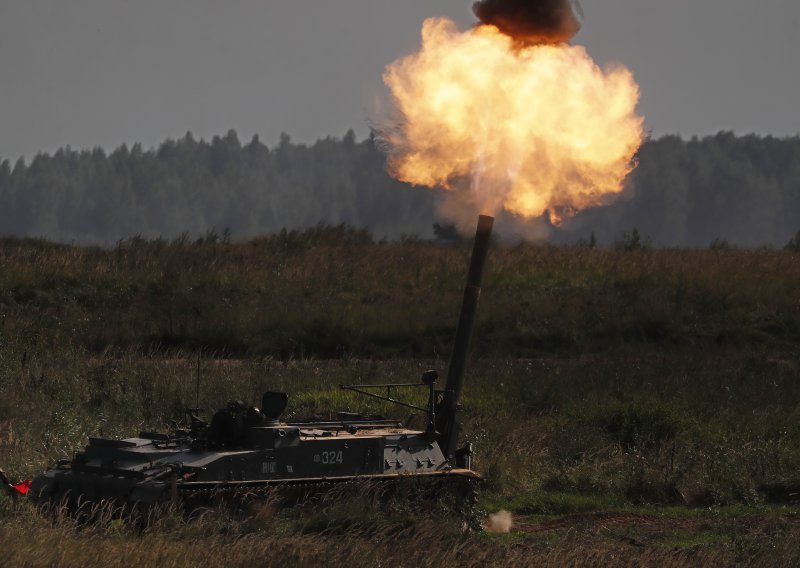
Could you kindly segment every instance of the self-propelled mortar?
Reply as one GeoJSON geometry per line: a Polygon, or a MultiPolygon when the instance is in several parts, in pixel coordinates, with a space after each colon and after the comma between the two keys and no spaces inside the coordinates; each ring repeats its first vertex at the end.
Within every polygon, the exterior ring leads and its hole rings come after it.
{"type": "Polygon", "coordinates": [[[426,371],[418,384],[346,385],[341,387],[418,410],[426,415],[426,427],[418,430],[406,428],[399,422],[341,412],[331,421],[281,421],[281,416],[288,404],[288,395],[278,392],[265,392],[259,409],[234,400],[206,421],[192,411],[189,424],[166,434],[145,432],[128,439],[90,438],[85,450],[47,470],[33,481],[28,495],[39,502],[96,503],[110,501],[125,505],[150,504],[179,500],[224,490],[266,490],[279,486],[332,484],[356,480],[440,479],[457,484],[481,479],[471,468],[472,444],[458,445],[461,422],[459,401],[463,385],[468,345],[474,320],[493,221],[492,217],[480,216],[444,389],[437,388],[437,371],[426,371]],[[394,394],[401,387],[417,386],[427,390],[427,403],[424,407],[397,400],[394,394]]]}

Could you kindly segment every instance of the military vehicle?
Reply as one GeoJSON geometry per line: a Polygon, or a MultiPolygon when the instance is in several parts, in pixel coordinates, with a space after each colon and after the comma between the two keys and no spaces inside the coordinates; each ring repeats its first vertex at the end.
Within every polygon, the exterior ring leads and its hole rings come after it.
{"type": "Polygon", "coordinates": [[[59,463],[33,480],[29,494],[37,502],[65,502],[73,505],[111,502],[129,505],[187,501],[219,491],[270,490],[278,486],[329,484],[357,480],[440,479],[453,485],[481,479],[471,468],[472,444],[458,445],[461,422],[459,400],[463,386],[467,349],[479,297],[483,270],[493,223],[492,217],[480,216],[444,390],[436,388],[437,371],[426,371],[418,384],[343,385],[342,388],[424,412],[427,420],[425,430],[412,430],[395,421],[341,412],[331,421],[280,421],[289,399],[285,393],[265,392],[259,409],[234,400],[213,415],[207,423],[192,409],[188,425],[166,434],[143,432],[129,439],[90,438],[85,450],[59,463]],[[427,389],[427,404],[423,408],[394,398],[397,388],[415,386],[427,389]]]}

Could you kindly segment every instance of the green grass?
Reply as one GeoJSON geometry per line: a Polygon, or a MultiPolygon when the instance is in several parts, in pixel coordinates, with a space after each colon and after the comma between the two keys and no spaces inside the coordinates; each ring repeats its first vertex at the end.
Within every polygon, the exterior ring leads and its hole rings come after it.
{"type": "Polygon", "coordinates": [[[700,546],[705,546],[721,544],[730,540],[729,536],[713,531],[701,531],[699,532],[691,532],[687,534],[677,534],[662,540],[663,546],[670,546],[679,549],[693,549],[700,546]]]}
{"type": "MultiPolygon", "coordinates": [[[[209,565],[246,565],[249,550],[299,565],[389,562],[503,564],[603,564],[624,557],[644,565],[757,564],[771,555],[787,566],[799,558],[796,496],[800,481],[800,323],[800,264],[795,253],[783,251],[629,251],[523,246],[492,249],[464,393],[464,438],[476,443],[474,466],[487,479],[480,505],[484,511],[511,510],[522,524],[547,525],[543,531],[491,537],[461,532],[460,520],[407,509],[377,514],[368,504],[278,513],[263,511],[248,518],[209,518],[198,524],[175,519],[144,536],[116,523],[92,529],[50,524],[0,496],[0,565],[43,565],[92,563],[180,565],[200,560],[206,549],[209,565]]],[[[383,414],[405,421],[409,413],[339,389],[340,383],[416,381],[427,368],[444,374],[469,250],[436,247],[422,243],[372,244],[354,238],[331,242],[324,236],[289,235],[239,244],[136,242],[113,250],[48,246],[41,242],[0,240],[0,465],[15,478],[29,477],[84,446],[89,436],[123,437],[164,428],[194,402],[198,356],[202,376],[201,403],[207,414],[235,397],[256,404],[265,389],[289,392],[288,417],[329,416],[341,410],[383,414]]]]}
{"type": "MultiPolygon", "coordinates": [[[[111,349],[167,350],[177,348],[240,356],[255,355],[281,358],[430,356],[448,351],[469,251],[415,242],[374,244],[333,231],[328,237],[311,232],[284,238],[280,235],[239,244],[144,241],[109,249],[44,246],[24,240],[0,240],[0,328],[5,336],[23,337],[28,350],[43,351],[62,341],[97,354],[111,349]]],[[[800,338],[800,310],[794,294],[800,284],[800,268],[791,251],[730,251],[610,250],[564,247],[521,246],[491,250],[474,350],[485,356],[571,355],[625,346],[750,346],[770,350],[791,348],[800,338]]]]}
{"type": "Polygon", "coordinates": [[[509,497],[493,496],[483,500],[482,505],[488,510],[507,510],[517,515],[528,517],[544,517],[609,510],[631,510],[630,506],[623,501],[599,495],[576,494],[536,490],[509,497]]]}

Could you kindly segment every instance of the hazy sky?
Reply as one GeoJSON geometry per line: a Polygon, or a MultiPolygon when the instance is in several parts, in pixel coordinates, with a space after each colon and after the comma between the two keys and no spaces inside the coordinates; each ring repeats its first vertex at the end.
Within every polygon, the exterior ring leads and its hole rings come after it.
{"type": "MultiPolygon", "coordinates": [[[[68,145],[77,148],[141,142],[147,147],[189,131],[205,138],[235,128],[244,142],[256,132],[266,144],[274,144],[283,130],[304,143],[327,135],[342,136],[351,126],[361,138],[368,133],[368,115],[376,97],[382,94],[381,74],[386,63],[417,48],[421,21],[430,16],[448,16],[464,27],[474,22],[469,0],[0,0],[0,158],[12,159],[68,145]]],[[[641,111],[654,134],[700,135],[723,130],[790,135],[800,134],[800,1],[786,0],[583,0],[584,28],[576,38],[602,64],[618,60],[632,69],[642,89],[641,111]]]]}

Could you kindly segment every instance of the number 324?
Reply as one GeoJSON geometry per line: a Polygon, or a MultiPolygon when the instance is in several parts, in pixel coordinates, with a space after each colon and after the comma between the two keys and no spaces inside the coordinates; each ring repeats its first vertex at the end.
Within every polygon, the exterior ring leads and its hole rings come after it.
{"type": "Polygon", "coordinates": [[[320,456],[320,460],[322,464],[341,464],[343,461],[343,453],[340,449],[340,451],[325,451],[321,452],[320,456]]]}

